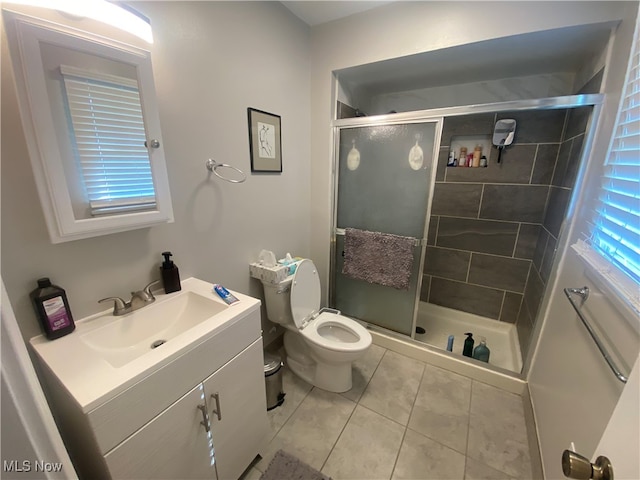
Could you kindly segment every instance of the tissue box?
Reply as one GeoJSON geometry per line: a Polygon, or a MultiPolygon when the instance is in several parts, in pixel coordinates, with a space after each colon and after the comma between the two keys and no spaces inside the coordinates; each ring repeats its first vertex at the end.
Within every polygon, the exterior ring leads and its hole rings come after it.
{"type": "Polygon", "coordinates": [[[286,279],[289,275],[289,265],[277,265],[273,267],[268,267],[255,262],[250,264],[250,273],[251,277],[258,279],[267,283],[277,284],[286,279]]]}

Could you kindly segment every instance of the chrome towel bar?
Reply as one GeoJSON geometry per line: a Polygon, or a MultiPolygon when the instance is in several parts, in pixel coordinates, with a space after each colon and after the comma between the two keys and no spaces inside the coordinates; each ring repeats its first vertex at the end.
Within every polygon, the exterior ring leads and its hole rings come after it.
{"type": "Polygon", "coordinates": [[[582,304],[586,301],[589,295],[589,288],[585,286],[581,288],[565,288],[564,292],[579,318],[589,333],[608,365],[615,375],[617,379],[624,383],[627,383],[628,378],[622,374],[595,332],[580,310],[580,306],[576,304],[576,303],[571,295],[576,295],[581,298],[582,304]]]}

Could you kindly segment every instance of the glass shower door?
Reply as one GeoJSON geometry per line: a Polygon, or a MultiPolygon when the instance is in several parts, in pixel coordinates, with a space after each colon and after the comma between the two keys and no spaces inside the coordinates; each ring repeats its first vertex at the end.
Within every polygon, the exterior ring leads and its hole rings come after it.
{"type": "Polygon", "coordinates": [[[421,265],[425,241],[427,211],[437,160],[435,149],[439,132],[439,120],[414,123],[352,127],[341,127],[338,132],[339,138],[336,215],[335,257],[333,274],[335,307],[347,315],[411,336],[417,298],[419,294],[421,265]],[[414,238],[413,263],[408,290],[400,290],[348,277],[342,273],[344,262],[344,230],[348,227],[366,231],[387,233],[414,238]]]}

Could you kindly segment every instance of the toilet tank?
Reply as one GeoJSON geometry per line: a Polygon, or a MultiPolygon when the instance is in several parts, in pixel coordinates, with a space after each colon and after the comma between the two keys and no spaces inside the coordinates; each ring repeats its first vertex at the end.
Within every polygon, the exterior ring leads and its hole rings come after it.
{"type": "Polygon", "coordinates": [[[265,303],[267,312],[267,316],[270,321],[280,324],[285,324],[292,323],[293,319],[291,313],[290,292],[293,275],[278,283],[274,283],[262,282],[265,295],[265,303]]]}

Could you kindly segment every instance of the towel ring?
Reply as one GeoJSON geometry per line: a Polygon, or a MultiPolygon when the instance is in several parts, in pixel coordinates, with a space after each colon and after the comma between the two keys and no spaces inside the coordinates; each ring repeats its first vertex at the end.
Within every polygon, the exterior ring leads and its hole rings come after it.
{"type": "Polygon", "coordinates": [[[208,159],[206,162],[206,167],[208,171],[214,173],[218,177],[228,182],[233,183],[243,183],[246,179],[246,174],[239,169],[233,166],[226,164],[222,163],[218,163],[212,159],[208,159]],[[217,170],[219,168],[229,168],[241,174],[242,178],[240,179],[234,179],[226,177],[220,174],[217,170]]]}

